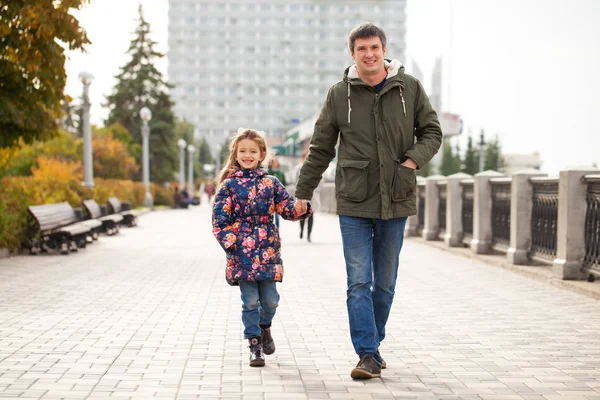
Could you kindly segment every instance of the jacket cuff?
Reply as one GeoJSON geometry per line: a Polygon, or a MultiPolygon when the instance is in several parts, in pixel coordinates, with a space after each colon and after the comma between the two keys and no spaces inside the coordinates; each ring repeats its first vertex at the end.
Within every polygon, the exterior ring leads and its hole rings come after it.
{"type": "Polygon", "coordinates": [[[424,165],[426,165],[429,160],[427,160],[423,157],[419,156],[417,151],[413,149],[410,149],[405,155],[406,158],[409,158],[413,160],[417,165],[417,170],[421,169],[424,165]]]}

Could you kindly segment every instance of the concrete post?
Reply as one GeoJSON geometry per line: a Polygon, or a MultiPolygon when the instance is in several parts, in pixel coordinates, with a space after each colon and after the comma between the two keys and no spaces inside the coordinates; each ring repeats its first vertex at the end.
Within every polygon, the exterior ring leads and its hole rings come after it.
{"type": "Polygon", "coordinates": [[[418,191],[420,187],[419,183],[423,182],[425,178],[421,177],[422,176],[417,176],[417,185],[415,191],[417,211],[417,214],[408,217],[405,227],[405,236],[417,236],[417,229],[419,222],[419,218],[418,216],[420,211],[419,208],[419,202],[418,191]]]}
{"type": "Polygon", "coordinates": [[[490,179],[494,178],[503,177],[504,175],[495,171],[485,171],[476,174],[474,177],[474,196],[473,219],[473,238],[470,245],[471,249],[477,254],[484,254],[489,253],[491,246],[492,233],[491,220],[491,190],[490,179]]]}
{"type": "Polygon", "coordinates": [[[537,170],[529,169],[525,170],[519,171],[512,175],[511,194],[511,207],[510,246],[507,252],[508,261],[513,264],[524,265],[529,263],[528,253],[531,246],[531,226],[533,195],[533,189],[529,178],[536,177],[541,177],[546,175],[537,170]]]}
{"type": "Polygon", "coordinates": [[[462,190],[460,184],[460,180],[471,178],[471,175],[463,173],[457,173],[447,177],[447,191],[446,228],[446,232],[444,236],[444,241],[447,246],[452,247],[456,247],[462,244],[461,237],[463,232],[462,227],[462,190]]]}
{"type": "Polygon", "coordinates": [[[585,274],[582,270],[582,261],[585,255],[585,230],[586,200],[587,186],[581,182],[581,178],[587,174],[599,173],[597,169],[580,169],[561,170],[559,180],[558,217],[557,226],[557,256],[553,263],[553,275],[558,278],[568,280],[585,279],[585,274]]]}
{"type": "Polygon", "coordinates": [[[441,175],[434,175],[426,178],[425,181],[425,193],[426,197],[425,204],[425,221],[422,234],[422,237],[427,240],[434,240],[438,239],[439,233],[439,223],[438,219],[439,213],[439,190],[437,184],[438,181],[446,179],[446,177],[441,175]]]}

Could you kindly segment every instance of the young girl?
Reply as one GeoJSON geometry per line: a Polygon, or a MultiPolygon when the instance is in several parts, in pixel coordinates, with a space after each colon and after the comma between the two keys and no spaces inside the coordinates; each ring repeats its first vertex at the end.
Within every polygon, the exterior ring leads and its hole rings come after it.
{"type": "Polygon", "coordinates": [[[312,210],[301,216],[294,209],[294,200],[276,177],[268,175],[261,165],[266,156],[267,149],[265,140],[262,134],[256,130],[240,128],[230,144],[230,153],[226,164],[218,178],[218,190],[216,194],[212,217],[213,233],[227,254],[226,279],[229,285],[240,285],[242,304],[242,319],[244,326],[244,338],[249,339],[250,355],[250,366],[265,366],[264,354],[272,354],[276,349],[270,330],[271,322],[275,314],[279,299],[275,282],[281,282],[283,277],[283,268],[280,252],[280,238],[274,224],[274,213],[278,213],[285,219],[296,221],[309,216],[312,210]]]}

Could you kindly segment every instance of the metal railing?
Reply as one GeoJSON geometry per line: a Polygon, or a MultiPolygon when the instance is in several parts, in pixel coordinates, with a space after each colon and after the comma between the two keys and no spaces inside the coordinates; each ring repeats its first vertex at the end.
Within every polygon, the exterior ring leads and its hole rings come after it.
{"type": "Polygon", "coordinates": [[[473,219],[474,197],[474,179],[466,179],[459,182],[462,189],[462,207],[461,211],[462,231],[462,240],[470,240],[473,235],[473,219]]]}
{"type": "Polygon", "coordinates": [[[530,253],[530,257],[538,257],[544,260],[551,261],[556,258],[557,244],[558,195],[559,180],[555,178],[537,177],[531,177],[530,181],[532,188],[531,244],[530,253]]]}
{"type": "Polygon", "coordinates": [[[511,192],[512,178],[492,178],[490,180],[492,199],[492,208],[491,212],[492,224],[492,241],[493,245],[510,246],[510,219],[511,197],[511,192]]]}
{"type": "Polygon", "coordinates": [[[425,191],[425,182],[417,184],[418,219],[418,224],[416,230],[417,235],[421,235],[424,228],[425,216],[425,198],[426,200],[425,191]]]}
{"type": "Polygon", "coordinates": [[[438,191],[439,195],[438,218],[439,231],[440,235],[444,234],[446,230],[446,223],[447,201],[447,181],[442,181],[437,183],[438,191]]]}
{"type": "Polygon", "coordinates": [[[587,208],[585,222],[585,250],[584,265],[590,274],[600,276],[600,175],[586,175],[583,182],[587,183],[587,193],[586,198],[587,208]]]}

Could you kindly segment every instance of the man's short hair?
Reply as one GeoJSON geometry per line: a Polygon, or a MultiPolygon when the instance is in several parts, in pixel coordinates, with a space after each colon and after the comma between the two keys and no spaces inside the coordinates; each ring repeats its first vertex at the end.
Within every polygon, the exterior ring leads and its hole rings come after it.
{"type": "Polygon", "coordinates": [[[386,47],[386,42],[387,42],[385,33],[383,30],[372,23],[366,22],[368,23],[363,23],[353,28],[349,35],[348,40],[348,45],[351,53],[354,53],[354,46],[356,39],[362,39],[374,37],[379,37],[381,41],[383,49],[387,48],[386,47]]]}

